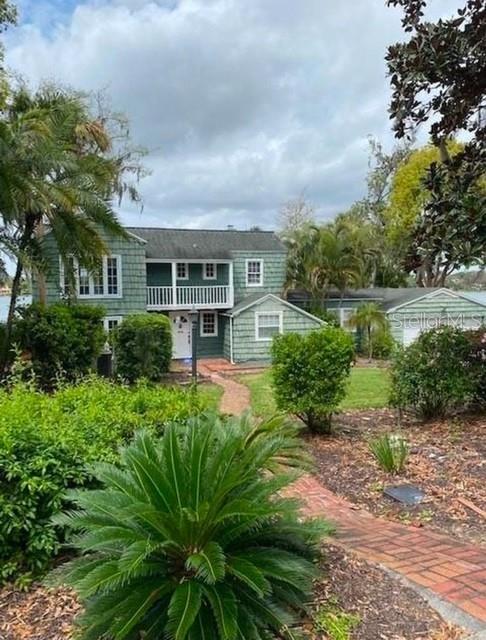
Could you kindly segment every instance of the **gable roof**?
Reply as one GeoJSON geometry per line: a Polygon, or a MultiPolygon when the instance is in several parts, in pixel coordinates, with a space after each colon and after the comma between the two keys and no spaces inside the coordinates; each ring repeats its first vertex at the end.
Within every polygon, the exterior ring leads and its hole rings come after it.
{"type": "Polygon", "coordinates": [[[322,324],[326,324],[325,321],[319,318],[299,307],[298,307],[274,294],[268,293],[256,293],[248,296],[242,300],[230,310],[224,314],[231,317],[236,317],[244,311],[259,303],[263,302],[269,299],[273,300],[296,311],[300,314],[306,316],[315,320],[322,324]]]}
{"type": "Polygon", "coordinates": [[[146,257],[150,259],[230,259],[232,251],[253,251],[286,253],[286,249],[279,239],[275,232],[255,230],[246,231],[230,229],[224,230],[204,230],[139,227],[127,227],[127,231],[146,242],[146,257]]]}
{"type": "MultiPolygon", "coordinates": [[[[405,288],[372,288],[350,289],[341,292],[337,290],[330,290],[326,299],[343,302],[350,301],[377,302],[386,310],[422,297],[426,294],[440,290],[436,288],[421,288],[413,287],[405,288]]],[[[299,303],[308,302],[311,296],[305,291],[296,290],[289,293],[289,298],[292,302],[299,303]]]]}
{"type": "Polygon", "coordinates": [[[445,287],[429,289],[424,288],[415,289],[422,292],[422,295],[411,298],[407,300],[401,299],[396,301],[395,305],[389,304],[386,308],[387,312],[395,311],[424,298],[431,298],[437,295],[445,294],[452,298],[461,298],[474,303],[484,306],[486,306],[486,302],[482,302],[478,300],[474,300],[471,296],[464,293],[452,290],[445,287]]]}
{"type": "Polygon", "coordinates": [[[486,291],[461,291],[460,294],[461,296],[481,305],[486,306],[486,291]]]}

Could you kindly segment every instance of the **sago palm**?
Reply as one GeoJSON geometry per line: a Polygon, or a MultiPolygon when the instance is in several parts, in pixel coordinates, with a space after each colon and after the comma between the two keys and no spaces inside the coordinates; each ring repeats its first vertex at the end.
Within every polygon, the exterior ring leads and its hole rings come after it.
{"type": "Polygon", "coordinates": [[[256,426],[249,416],[222,421],[214,416],[202,416],[185,425],[171,424],[160,441],[140,432],[132,445],[122,452],[122,468],[103,464],[95,467],[95,475],[103,485],[103,489],[73,492],[68,496],[79,508],[56,519],[78,533],[71,542],[83,555],[61,568],[56,580],[74,586],[86,608],[79,620],[82,639],[112,638],[119,639],[262,640],[299,637],[294,625],[309,599],[315,570],[313,563],[325,525],[315,521],[300,521],[296,502],[279,494],[296,474],[288,468],[299,468],[304,460],[294,427],[277,418],[256,426]]]}

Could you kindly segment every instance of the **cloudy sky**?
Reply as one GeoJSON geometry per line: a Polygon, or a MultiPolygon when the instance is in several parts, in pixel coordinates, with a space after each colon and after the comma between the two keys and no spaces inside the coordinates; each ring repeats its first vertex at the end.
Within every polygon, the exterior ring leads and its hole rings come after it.
{"type": "MultiPolygon", "coordinates": [[[[243,229],[255,224],[268,228],[275,226],[280,205],[304,191],[322,219],[333,217],[363,195],[367,167],[368,135],[374,135],[389,148],[394,144],[387,113],[389,90],[384,59],[386,45],[403,38],[398,10],[385,7],[386,0],[18,0],[21,24],[6,36],[8,66],[34,85],[43,79],[56,80],[83,90],[106,91],[114,108],[125,112],[131,121],[133,140],[150,150],[145,163],[152,173],[139,184],[144,201],[143,213],[124,203],[118,211],[124,222],[149,226],[224,227],[229,223],[243,229]]],[[[448,15],[458,0],[431,0],[431,12],[448,15]]]]}

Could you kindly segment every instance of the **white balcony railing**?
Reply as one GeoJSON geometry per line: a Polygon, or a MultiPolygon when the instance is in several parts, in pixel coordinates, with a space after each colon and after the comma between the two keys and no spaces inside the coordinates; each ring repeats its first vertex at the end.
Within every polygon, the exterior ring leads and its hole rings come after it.
{"type": "Polygon", "coordinates": [[[161,310],[177,308],[188,308],[194,306],[197,308],[226,308],[232,306],[232,293],[230,285],[217,285],[213,286],[147,286],[147,308],[154,310],[161,310]]]}

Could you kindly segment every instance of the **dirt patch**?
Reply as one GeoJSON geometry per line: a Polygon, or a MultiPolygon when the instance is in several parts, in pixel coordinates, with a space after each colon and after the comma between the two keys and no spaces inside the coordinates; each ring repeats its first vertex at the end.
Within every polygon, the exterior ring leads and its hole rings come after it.
{"type": "MultiPolygon", "coordinates": [[[[357,616],[358,622],[349,635],[354,640],[432,640],[457,640],[463,636],[461,630],[445,624],[441,617],[414,591],[400,581],[376,566],[358,558],[333,545],[326,545],[325,556],[321,566],[325,577],[315,585],[316,607],[320,605],[321,609],[333,608],[357,616]]],[[[315,639],[326,638],[325,634],[316,634],[315,639]]]]}
{"type": "Polygon", "coordinates": [[[307,441],[316,459],[318,476],[321,482],[332,491],[380,516],[418,526],[429,527],[460,539],[477,543],[486,543],[486,530],[484,517],[459,499],[464,499],[482,511],[486,511],[486,494],[484,481],[486,470],[486,417],[465,417],[449,421],[420,424],[410,419],[405,420],[400,430],[410,444],[410,456],[404,473],[400,476],[392,476],[382,471],[375,462],[368,448],[369,440],[386,431],[396,431],[396,416],[387,409],[343,413],[336,420],[335,436],[329,438],[308,435],[307,441]],[[383,495],[383,486],[397,483],[414,484],[423,490],[426,496],[423,502],[413,507],[404,506],[383,495]]]}

